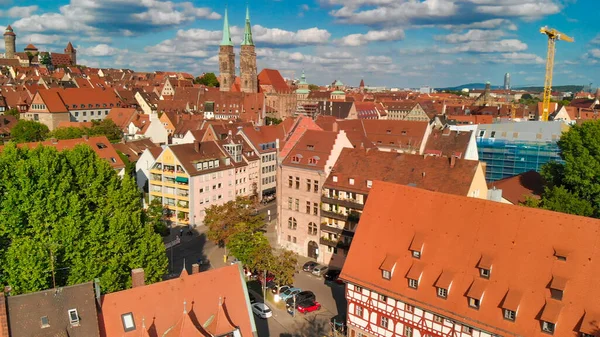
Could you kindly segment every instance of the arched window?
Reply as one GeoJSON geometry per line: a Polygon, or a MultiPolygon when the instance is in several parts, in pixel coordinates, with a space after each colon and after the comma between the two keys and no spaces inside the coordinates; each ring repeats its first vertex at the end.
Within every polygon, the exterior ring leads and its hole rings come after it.
{"type": "Polygon", "coordinates": [[[291,229],[296,230],[297,226],[297,222],[295,218],[291,217],[288,220],[288,228],[291,229]]]}
{"type": "Polygon", "coordinates": [[[310,222],[308,226],[308,234],[311,235],[317,235],[317,225],[315,223],[311,222],[310,222]]]}

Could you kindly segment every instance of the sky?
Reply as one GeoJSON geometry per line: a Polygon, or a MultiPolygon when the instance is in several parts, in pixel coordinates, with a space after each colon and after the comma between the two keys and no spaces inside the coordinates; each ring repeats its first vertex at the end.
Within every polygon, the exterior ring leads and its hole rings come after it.
{"type": "Polygon", "coordinates": [[[547,38],[539,32],[540,27],[548,26],[576,39],[574,43],[557,42],[554,84],[598,85],[600,81],[600,34],[598,0],[228,0],[187,0],[0,0],[0,29],[10,24],[17,35],[17,50],[21,51],[30,42],[41,50],[61,52],[70,40],[77,50],[78,63],[93,67],[129,68],[139,71],[182,71],[197,75],[207,72],[218,72],[217,55],[222,33],[224,11],[227,5],[233,41],[238,55],[245,21],[245,10],[248,3],[258,58],[258,69],[277,68],[285,78],[298,78],[304,70],[308,82],[323,85],[338,79],[350,86],[357,86],[363,77],[367,86],[382,86],[403,88],[424,86],[441,87],[487,81],[501,86],[505,72],[511,73],[511,84],[543,86],[547,45],[547,38]]]}

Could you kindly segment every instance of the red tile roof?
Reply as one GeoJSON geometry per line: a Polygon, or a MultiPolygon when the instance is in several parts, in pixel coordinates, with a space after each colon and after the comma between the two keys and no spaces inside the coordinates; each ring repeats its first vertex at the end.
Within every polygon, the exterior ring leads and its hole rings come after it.
{"type": "Polygon", "coordinates": [[[478,161],[455,159],[454,166],[449,158],[445,158],[371,150],[344,148],[341,153],[324,185],[326,187],[338,190],[351,191],[359,193],[369,193],[370,189],[367,185],[367,180],[372,182],[378,180],[417,187],[433,191],[466,196],[470,189],[479,165],[478,161]],[[350,179],[353,179],[353,184],[350,184],[350,179]]]}
{"type": "Polygon", "coordinates": [[[232,327],[238,326],[242,337],[252,337],[254,332],[246,286],[238,266],[233,265],[190,275],[184,273],[178,278],[108,294],[102,296],[99,318],[100,336],[104,337],[141,336],[142,318],[148,330],[152,331],[151,336],[175,336],[179,337],[198,336],[209,337],[231,332],[232,327]],[[121,314],[132,313],[136,329],[128,332],[124,332],[121,314]]]}
{"type": "Polygon", "coordinates": [[[411,187],[381,182],[374,182],[341,274],[342,279],[393,298],[492,334],[523,336],[548,336],[541,331],[539,318],[547,316],[555,324],[555,336],[579,336],[578,331],[594,335],[600,326],[596,313],[600,313],[600,305],[595,295],[600,291],[600,248],[597,243],[600,231],[600,220],[471,198],[432,192],[411,187]],[[476,280],[485,285],[476,287],[483,293],[478,311],[469,307],[466,295],[476,280]],[[568,280],[565,285],[563,280],[560,287],[564,286],[561,307],[551,298],[549,286],[555,279],[568,280]],[[380,267],[388,255],[398,256],[390,280],[383,279],[380,267]],[[406,275],[416,263],[423,266],[417,289],[409,288],[406,275]],[[409,247],[416,235],[422,235],[423,243],[420,260],[413,258],[409,247]],[[450,275],[447,299],[438,297],[435,286],[446,274],[450,275]],[[484,258],[490,266],[490,279],[482,279],[477,266],[484,258]],[[516,321],[504,319],[502,307],[516,311],[516,321]],[[556,255],[563,256],[566,261],[559,260],[556,255]]]}
{"type": "Polygon", "coordinates": [[[275,92],[280,93],[289,93],[290,89],[286,82],[278,70],[270,69],[263,69],[258,75],[258,82],[259,86],[265,85],[267,86],[271,86],[275,92]]]}
{"type": "Polygon", "coordinates": [[[448,157],[455,156],[462,159],[465,155],[472,136],[472,131],[453,131],[448,128],[442,129],[437,128],[432,130],[427,141],[424,153],[425,154],[448,157]]]}
{"type": "Polygon", "coordinates": [[[529,171],[524,173],[489,183],[487,188],[494,188],[502,190],[502,197],[515,205],[518,205],[526,201],[526,197],[530,197],[536,199],[540,198],[544,188],[544,184],[542,176],[537,171],[529,171]]]}
{"type": "Polygon", "coordinates": [[[304,168],[314,170],[321,170],[325,169],[325,165],[330,155],[338,136],[337,132],[314,130],[306,130],[302,136],[297,142],[283,161],[283,165],[287,166],[304,168]]]}
{"type": "Polygon", "coordinates": [[[131,122],[135,120],[138,114],[135,108],[112,108],[106,118],[111,119],[119,128],[123,129],[127,129],[131,122]]]}
{"type": "MultiPolygon", "coordinates": [[[[77,145],[84,144],[88,145],[100,158],[104,159],[115,169],[120,169],[125,167],[125,165],[106,136],[97,136],[93,137],[87,137],[75,139],[61,140],[52,139],[41,142],[21,143],[16,146],[21,147],[34,148],[40,145],[45,146],[50,146],[55,148],[59,151],[74,149],[77,145]]],[[[0,151],[3,149],[0,146],[0,151]]]]}

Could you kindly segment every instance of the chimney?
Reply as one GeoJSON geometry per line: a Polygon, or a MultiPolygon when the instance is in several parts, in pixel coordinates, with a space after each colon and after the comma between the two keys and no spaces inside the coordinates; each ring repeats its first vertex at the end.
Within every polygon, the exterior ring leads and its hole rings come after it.
{"type": "Polygon", "coordinates": [[[145,285],[145,274],[143,268],[136,268],[131,271],[132,283],[132,288],[140,287],[145,285]]]}
{"type": "Polygon", "coordinates": [[[450,158],[450,168],[454,168],[456,161],[456,156],[452,155],[450,158]]]}
{"type": "Polygon", "coordinates": [[[338,132],[338,127],[337,122],[334,122],[332,125],[332,131],[337,132],[338,132]]]}
{"type": "Polygon", "coordinates": [[[196,152],[200,152],[200,149],[201,145],[199,141],[194,141],[194,151],[196,152]]]}
{"type": "Polygon", "coordinates": [[[200,269],[199,264],[195,263],[196,264],[192,264],[192,274],[196,274],[200,272],[200,269]]]}
{"type": "Polygon", "coordinates": [[[7,314],[7,310],[5,294],[2,292],[0,292],[0,337],[9,337],[8,319],[7,314]]]}

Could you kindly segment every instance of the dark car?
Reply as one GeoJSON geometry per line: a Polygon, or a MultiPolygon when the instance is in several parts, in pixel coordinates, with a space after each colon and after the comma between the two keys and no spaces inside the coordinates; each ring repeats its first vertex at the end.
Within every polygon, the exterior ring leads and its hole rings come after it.
{"type": "MultiPolygon", "coordinates": [[[[316,299],[315,294],[311,291],[303,291],[295,295],[295,304],[307,301],[315,301],[316,299]]],[[[286,301],[286,305],[289,306],[293,306],[294,302],[294,298],[288,298],[286,301]]]]}
{"type": "Polygon", "coordinates": [[[252,304],[256,302],[256,298],[252,293],[248,293],[250,302],[252,304]]]}
{"type": "Polygon", "coordinates": [[[293,287],[294,286],[288,285],[279,286],[275,285],[275,286],[271,288],[272,293],[275,295],[276,295],[280,294],[293,287]]]}
{"type": "Polygon", "coordinates": [[[325,282],[334,282],[338,284],[343,284],[343,283],[339,278],[339,276],[341,272],[340,270],[330,269],[323,275],[325,282]]]}
{"type": "Polygon", "coordinates": [[[310,262],[306,262],[303,266],[303,271],[308,272],[312,272],[313,268],[319,264],[313,261],[308,261],[310,262]]]}

